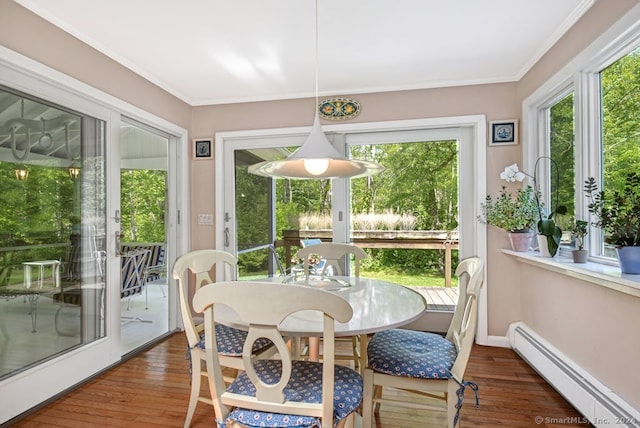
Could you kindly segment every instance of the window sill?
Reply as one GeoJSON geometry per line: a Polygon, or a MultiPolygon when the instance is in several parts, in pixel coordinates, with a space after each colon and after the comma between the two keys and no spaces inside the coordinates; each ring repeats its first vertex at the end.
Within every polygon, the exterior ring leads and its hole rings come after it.
{"type": "Polygon", "coordinates": [[[553,258],[542,257],[538,252],[516,252],[511,250],[501,249],[503,253],[515,257],[518,261],[567,276],[579,279],[585,281],[636,297],[640,297],[640,275],[621,274],[620,269],[617,267],[591,262],[583,263],[574,263],[571,258],[558,255],[553,258]]]}

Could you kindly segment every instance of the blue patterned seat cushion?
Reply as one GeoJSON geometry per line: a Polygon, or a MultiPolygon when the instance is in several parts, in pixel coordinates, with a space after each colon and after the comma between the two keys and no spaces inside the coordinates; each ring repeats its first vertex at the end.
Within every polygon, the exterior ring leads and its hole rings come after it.
{"type": "MultiPolygon", "coordinates": [[[[292,372],[290,380],[284,390],[285,398],[289,400],[311,403],[320,403],[322,395],[322,364],[317,362],[299,361],[292,361],[292,372]]],[[[334,407],[334,424],[338,422],[354,411],[361,404],[363,389],[362,377],[352,369],[342,366],[335,366],[334,407]]],[[[236,408],[228,416],[224,424],[218,424],[222,427],[233,421],[248,427],[272,427],[303,428],[320,427],[320,419],[315,417],[294,415],[289,415],[236,408]]],[[[265,383],[274,384],[280,379],[281,367],[281,360],[259,360],[255,362],[256,372],[265,383]]],[[[228,392],[251,396],[255,396],[255,387],[243,371],[227,388],[228,392]]]]}
{"type": "Polygon", "coordinates": [[[431,333],[400,329],[393,329],[374,334],[367,347],[369,367],[375,371],[387,374],[406,377],[432,379],[446,379],[451,377],[450,371],[457,356],[457,351],[454,344],[439,335],[431,333]]]}
{"type": "MultiPolygon", "coordinates": [[[[216,322],[215,326],[217,350],[220,355],[229,356],[242,356],[243,347],[247,336],[247,332],[220,324],[216,322]]],[[[254,342],[252,352],[257,353],[272,345],[271,341],[264,338],[260,338],[254,342]]],[[[196,346],[202,349],[205,349],[204,337],[204,332],[200,336],[200,340],[196,346]]]]}

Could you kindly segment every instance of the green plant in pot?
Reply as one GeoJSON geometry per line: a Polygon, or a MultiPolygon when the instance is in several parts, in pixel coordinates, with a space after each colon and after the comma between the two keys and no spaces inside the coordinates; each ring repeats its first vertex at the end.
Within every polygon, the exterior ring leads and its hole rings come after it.
{"type": "Polygon", "coordinates": [[[599,191],[595,178],[589,177],[585,182],[585,193],[589,201],[588,208],[589,212],[595,216],[597,220],[591,223],[604,231],[604,239],[606,243],[615,246],[622,273],[640,274],[640,175],[636,173],[629,173],[625,178],[623,189],[608,192],[605,190],[599,191]]]}
{"type": "Polygon", "coordinates": [[[573,261],[576,263],[586,263],[588,256],[588,251],[584,249],[585,238],[588,232],[588,222],[583,220],[575,220],[572,224],[570,231],[575,240],[575,244],[576,248],[572,252],[573,261]]]}
{"type": "MultiPolygon", "coordinates": [[[[536,224],[539,237],[544,237],[539,242],[541,253],[549,257],[553,257],[557,254],[562,236],[562,231],[555,221],[556,215],[564,215],[567,211],[566,207],[558,204],[558,194],[556,190],[555,198],[554,209],[547,213],[539,191],[537,188],[537,174],[531,175],[519,170],[517,164],[512,164],[503,171],[500,176],[508,182],[520,181],[521,182],[527,177],[532,178],[534,185],[533,194],[537,212],[537,222],[536,224]]],[[[556,173],[555,175],[556,183],[559,183],[559,173],[557,163],[552,159],[546,156],[542,156],[537,159],[533,171],[537,171],[539,162],[544,159],[548,160],[554,168],[556,173]]]]}
{"type": "Polygon", "coordinates": [[[528,251],[530,246],[531,235],[530,231],[536,222],[538,214],[538,210],[534,194],[534,190],[532,186],[528,186],[518,189],[513,193],[509,191],[503,186],[498,196],[494,197],[490,195],[486,196],[485,200],[481,205],[481,214],[478,219],[482,222],[499,228],[509,232],[512,248],[516,251],[528,251]]]}

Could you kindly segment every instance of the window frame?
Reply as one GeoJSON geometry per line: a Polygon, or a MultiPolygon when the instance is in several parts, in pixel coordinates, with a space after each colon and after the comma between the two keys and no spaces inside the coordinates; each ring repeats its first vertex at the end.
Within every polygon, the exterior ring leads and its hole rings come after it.
{"type": "MultiPolygon", "coordinates": [[[[550,156],[549,137],[549,108],[573,90],[574,95],[575,161],[575,199],[576,217],[590,219],[584,187],[584,183],[587,177],[595,177],[599,182],[602,177],[602,134],[600,72],[635,49],[640,45],[640,7],[636,7],[626,15],[527,98],[522,102],[523,170],[533,171],[536,159],[541,156],[550,156]]],[[[604,239],[601,229],[590,226],[588,238],[588,248],[590,255],[590,261],[605,265],[618,265],[617,259],[601,256],[604,239]]],[[[549,203],[550,183],[548,166],[539,166],[538,181],[545,203],[549,203]]],[[[569,256],[570,247],[562,246],[559,254],[569,256]]]]}

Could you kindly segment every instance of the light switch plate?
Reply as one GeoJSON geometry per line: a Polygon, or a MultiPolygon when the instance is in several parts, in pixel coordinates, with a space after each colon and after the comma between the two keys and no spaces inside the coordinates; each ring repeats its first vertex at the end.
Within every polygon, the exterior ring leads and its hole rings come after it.
{"type": "Polygon", "coordinates": [[[201,225],[213,225],[213,215],[211,214],[198,214],[198,224],[201,225]]]}

